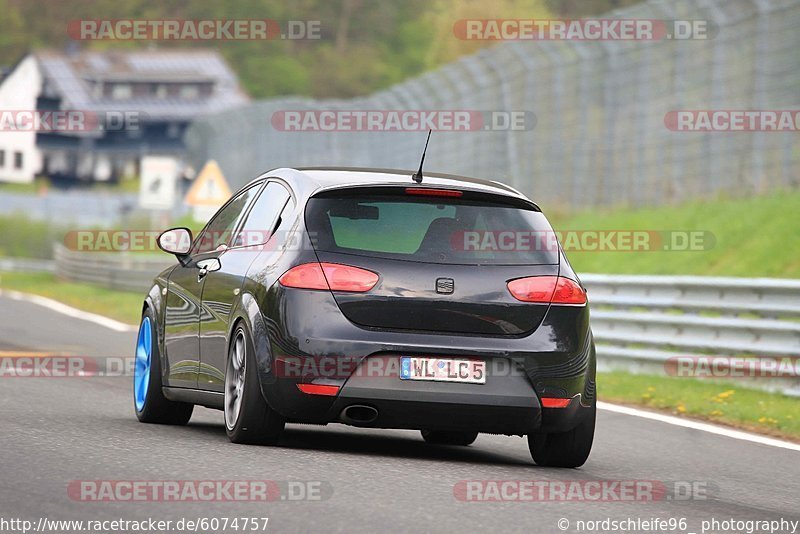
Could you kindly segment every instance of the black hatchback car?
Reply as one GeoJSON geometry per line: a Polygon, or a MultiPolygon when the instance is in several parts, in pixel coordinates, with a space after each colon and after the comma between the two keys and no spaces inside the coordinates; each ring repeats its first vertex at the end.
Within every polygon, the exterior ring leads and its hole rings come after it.
{"type": "Polygon", "coordinates": [[[186,424],[195,404],[223,410],[227,436],[234,442],[276,444],[286,423],[342,423],[362,427],[418,429],[428,443],[469,446],[480,432],[527,436],[532,457],[539,465],[577,467],[585,463],[592,445],[596,415],[595,354],[585,290],[572,269],[539,207],[520,193],[497,182],[430,173],[418,184],[405,171],[333,168],[300,170],[284,168],[265,173],[242,188],[214,215],[195,240],[187,228],[170,229],[159,237],[159,247],[178,256],[178,264],[158,274],[145,300],[136,351],[134,402],[137,416],[142,422],[186,424]]]}

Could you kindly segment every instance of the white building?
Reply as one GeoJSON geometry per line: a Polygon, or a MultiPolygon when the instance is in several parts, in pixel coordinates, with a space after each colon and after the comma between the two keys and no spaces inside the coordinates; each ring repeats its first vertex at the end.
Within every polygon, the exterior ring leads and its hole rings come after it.
{"type": "MultiPolygon", "coordinates": [[[[41,153],[36,146],[36,131],[11,131],[0,127],[0,181],[13,182],[31,182],[35,175],[41,172],[41,153]]],[[[41,71],[34,56],[28,55],[22,59],[0,83],[0,110],[11,112],[22,110],[35,110],[37,106],[37,97],[41,93],[42,81],[41,71]]]]}
{"type": "Polygon", "coordinates": [[[0,182],[31,182],[39,173],[61,180],[103,181],[116,179],[127,174],[138,174],[141,159],[146,155],[166,156],[181,160],[186,156],[183,135],[190,122],[200,116],[240,106],[248,101],[233,72],[216,51],[192,49],[186,50],[163,50],[76,52],[37,51],[22,58],[0,83],[0,182]],[[62,118],[69,111],[82,118],[78,125],[38,127],[20,127],[20,117],[45,116],[47,112],[54,112],[62,118]]]}

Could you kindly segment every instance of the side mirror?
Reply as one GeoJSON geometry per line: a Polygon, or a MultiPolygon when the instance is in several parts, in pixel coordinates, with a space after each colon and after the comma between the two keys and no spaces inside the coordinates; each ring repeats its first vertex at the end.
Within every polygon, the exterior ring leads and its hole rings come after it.
{"type": "Polygon", "coordinates": [[[188,228],[180,227],[167,230],[159,235],[157,239],[157,243],[160,249],[164,251],[175,255],[179,257],[185,256],[191,250],[192,242],[192,233],[188,228]]]}

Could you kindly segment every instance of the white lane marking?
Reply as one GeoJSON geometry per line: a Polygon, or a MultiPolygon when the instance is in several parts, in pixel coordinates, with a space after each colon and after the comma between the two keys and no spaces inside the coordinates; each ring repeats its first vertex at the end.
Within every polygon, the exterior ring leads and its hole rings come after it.
{"type": "Polygon", "coordinates": [[[657,413],[598,401],[598,409],[653,420],[677,426],[694,429],[731,438],[800,452],[800,445],[790,442],[732,429],[725,427],[657,413]]]}
{"type": "Polygon", "coordinates": [[[37,295],[11,290],[0,290],[0,296],[9,298],[18,301],[24,301],[39,305],[61,314],[91,322],[118,332],[130,332],[138,330],[136,326],[123,323],[107,317],[77,309],[52,299],[37,295]]]}

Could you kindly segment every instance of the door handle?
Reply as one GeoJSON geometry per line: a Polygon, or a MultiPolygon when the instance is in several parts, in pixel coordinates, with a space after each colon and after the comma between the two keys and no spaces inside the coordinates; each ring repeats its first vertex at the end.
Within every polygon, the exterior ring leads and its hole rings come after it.
{"type": "Polygon", "coordinates": [[[201,282],[204,277],[211,272],[217,271],[221,268],[221,264],[218,258],[212,258],[208,259],[201,260],[197,262],[198,274],[198,282],[201,282]]]}

